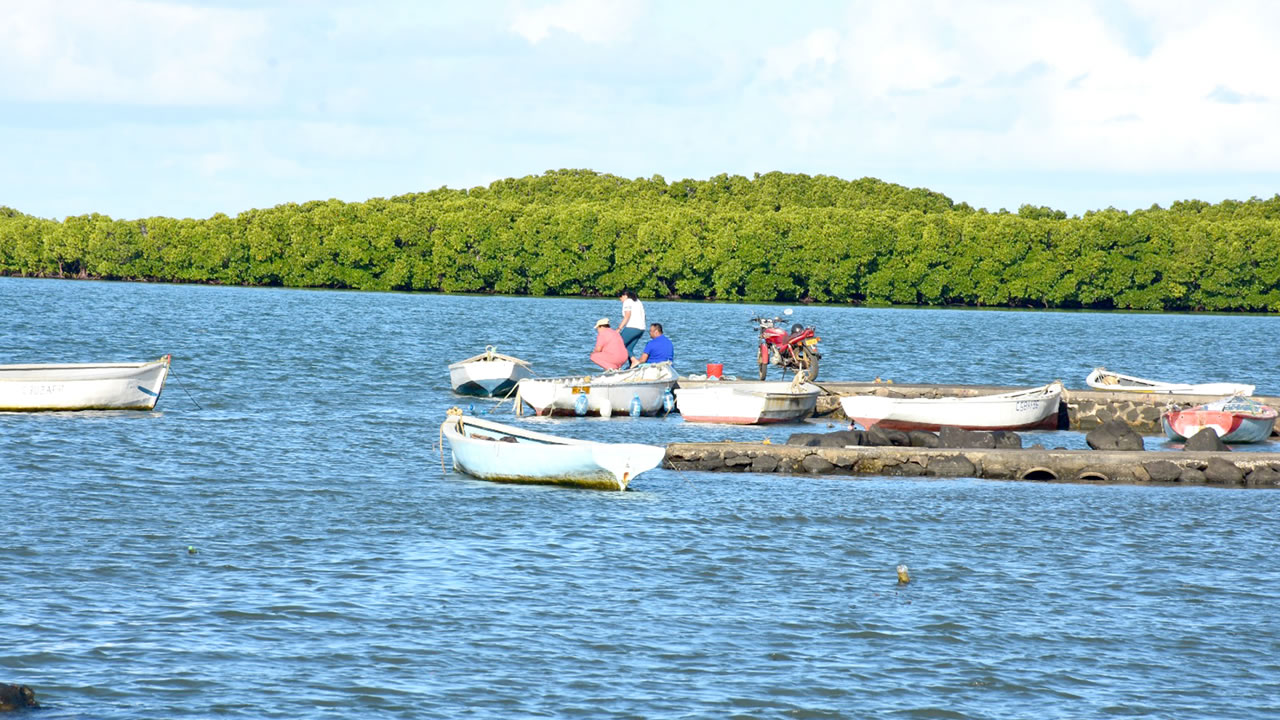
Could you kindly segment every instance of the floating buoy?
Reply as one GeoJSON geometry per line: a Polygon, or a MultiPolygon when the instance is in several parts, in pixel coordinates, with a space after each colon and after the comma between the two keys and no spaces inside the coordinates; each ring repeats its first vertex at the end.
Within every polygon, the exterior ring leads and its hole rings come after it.
{"type": "Polygon", "coordinates": [[[186,550],[188,554],[193,555],[198,553],[197,549],[192,546],[188,545],[186,550]]]}
{"type": "Polygon", "coordinates": [[[907,566],[899,564],[896,568],[897,575],[899,584],[908,584],[910,580],[907,566]]]}

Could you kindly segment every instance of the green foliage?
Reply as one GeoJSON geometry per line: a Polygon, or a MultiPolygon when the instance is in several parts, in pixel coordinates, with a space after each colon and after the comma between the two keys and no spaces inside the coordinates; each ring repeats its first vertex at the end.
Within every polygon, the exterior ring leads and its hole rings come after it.
{"type": "Polygon", "coordinates": [[[157,217],[128,221],[92,214],[52,222],[0,206],[0,274],[306,287],[548,295],[614,295],[628,287],[645,296],[736,301],[1280,312],[1280,197],[1211,203],[1189,199],[1132,213],[1108,209],[1073,217],[1052,208],[1023,204],[1016,213],[978,210],[940,194],[865,178],[854,180],[773,172],[748,177],[723,174],[707,179],[626,178],[584,170],[563,169],[464,190],[446,188],[359,203],[314,201],[197,220],[157,217]]]}

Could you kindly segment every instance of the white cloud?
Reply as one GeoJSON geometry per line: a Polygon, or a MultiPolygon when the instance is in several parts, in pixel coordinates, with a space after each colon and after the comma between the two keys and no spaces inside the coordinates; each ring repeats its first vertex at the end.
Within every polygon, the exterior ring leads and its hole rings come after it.
{"type": "Polygon", "coordinates": [[[798,150],[826,145],[827,153],[845,153],[878,166],[1089,171],[1240,170],[1265,171],[1280,167],[1280,144],[1271,129],[1280,124],[1280,89],[1270,75],[1280,63],[1280,47],[1270,39],[1280,27],[1280,5],[1242,1],[1210,6],[1191,2],[1171,13],[1164,4],[1139,6],[1134,13],[1143,21],[1143,53],[1136,53],[1124,33],[1086,3],[908,3],[869,2],[852,9],[842,25],[815,31],[798,40],[765,50],[753,87],[759,111],[785,118],[786,135],[798,150]],[[1224,103],[1223,98],[1247,98],[1250,102],[1224,103]]]}
{"type": "Polygon", "coordinates": [[[626,36],[632,24],[642,13],[644,8],[638,0],[561,0],[556,2],[533,8],[521,6],[514,11],[510,26],[511,30],[535,45],[547,38],[553,30],[558,30],[577,36],[586,42],[598,45],[606,45],[626,36]]]}
{"type": "Polygon", "coordinates": [[[92,102],[143,105],[241,105],[263,100],[265,17],[253,11],[184,6],[138,0],[58,0],[50,2],[6,4],[0,30],[0,96],[9,100],[47,102],[92,102]]]}

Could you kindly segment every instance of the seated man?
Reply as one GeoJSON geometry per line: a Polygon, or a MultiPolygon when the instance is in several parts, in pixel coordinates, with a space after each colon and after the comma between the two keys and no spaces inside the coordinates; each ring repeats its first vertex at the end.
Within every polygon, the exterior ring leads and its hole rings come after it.
{"type": "Polygon", "coordinates": [[[674,360],[674,351],[672,342],[663,333],[663,328],[661,324],[656,322],[649,325],[649,335],[651,339],[646,343],[643,353],[639,358],[632,357],[631,365],[646,363],[656,363],[674,360]]]}
{"type": "Polygon", "coordinates": [[[607,318],[602,318],[596,322],[597,340],[590,358],[594,363],[606,370],[618,369],[627,363],[628,355],[626,348],[618,331],[611,329],[607,318]]]}

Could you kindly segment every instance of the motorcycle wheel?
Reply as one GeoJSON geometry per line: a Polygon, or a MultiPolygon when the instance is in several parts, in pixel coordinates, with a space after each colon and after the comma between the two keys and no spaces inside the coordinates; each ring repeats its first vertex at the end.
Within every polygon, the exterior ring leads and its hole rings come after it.
{"type": "Polygon", "coordinates": [[[759,363],[759,379],[762,381],[766,380],[767,375],[768,363],[759,363]]]}
{"type": "Polygon", "coordinates": [[[801,366],[804,370],[804,376],[805,380],[812,382],[816,381],[818,374],[820,356],[808,348],[804,348],[801,352],[800,362],[801,366]]]}

